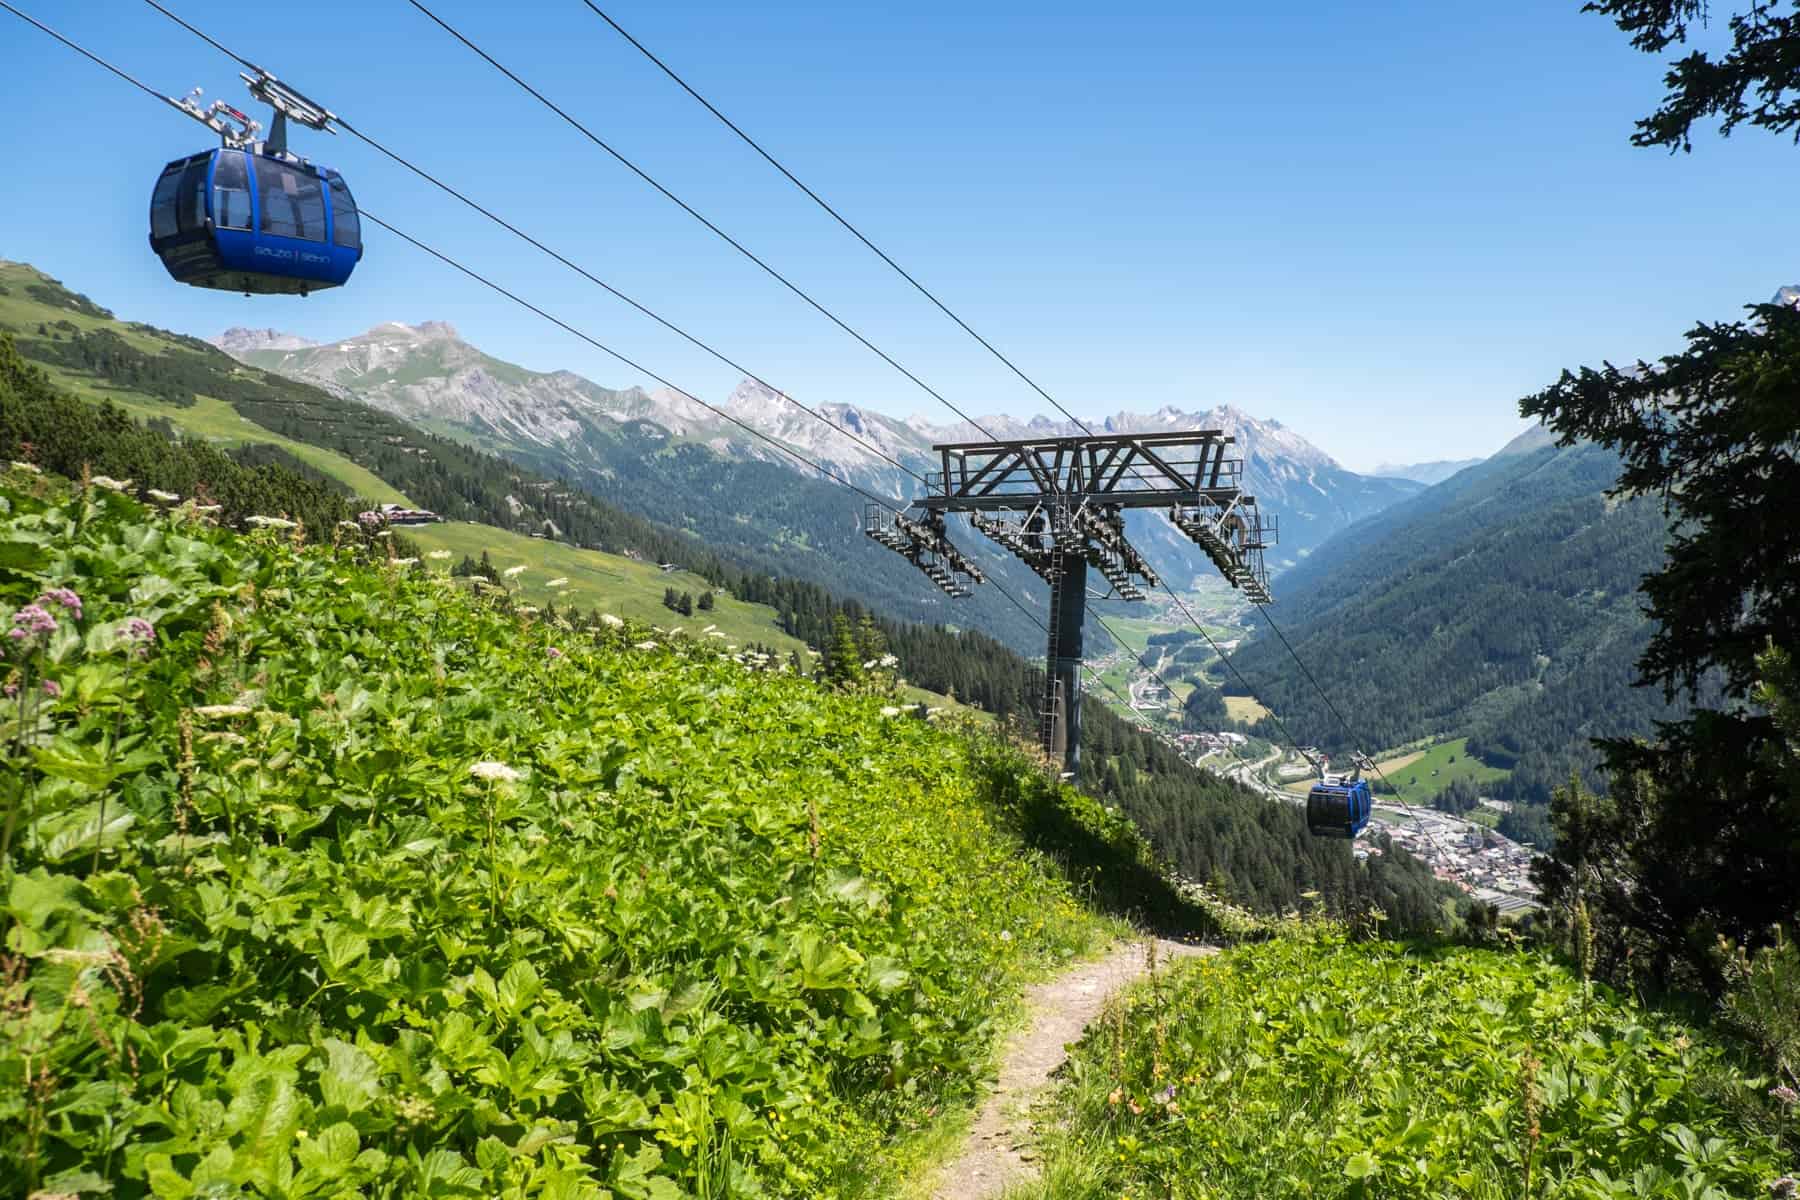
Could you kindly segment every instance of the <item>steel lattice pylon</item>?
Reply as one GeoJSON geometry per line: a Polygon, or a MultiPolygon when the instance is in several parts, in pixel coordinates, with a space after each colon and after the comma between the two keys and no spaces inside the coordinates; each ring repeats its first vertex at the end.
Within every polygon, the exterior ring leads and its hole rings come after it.
{"type": "Polygon", "coordinates": [[[1275,541],[1275,525],[1241,489],[1242,460],[1227,456],[1235,439],[1216,430],[1173,433],[1046,438],[937,445],[941,468],[928,476],[927,493],[903,513],[876,504],[865,508],[865,533],[910,560],[951,597],[968,596],[985,578],[977,565],[949,540],[944,515],[966,512],[973,527],[1016,556],[1051,586],[1044,694],[1039,734],[1046,753],[1061,757],[1071,778],[1079,774],[1080,676],[1088,567],[1096,568],[1123,600],[1145,600],[1139,581],[1154,588],[1159,582],[1151,567],[1125,536],[1123,513],[1128,508],[1162,508],[1175,527],[1196,543],[1229,583],[1258,605],[1271,601],[1262,552],[1275,541]]]}

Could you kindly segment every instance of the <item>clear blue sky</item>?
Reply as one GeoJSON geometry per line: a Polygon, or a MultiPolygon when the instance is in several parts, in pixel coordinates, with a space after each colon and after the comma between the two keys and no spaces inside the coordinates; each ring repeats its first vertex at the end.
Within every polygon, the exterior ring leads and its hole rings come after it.
{"type": "MultiPolygon", "coordinates": [[[[1659,97],[1661,67],[1572,0],[1356,5],[921,1],[913,4],[613,0],[605,6],[1079,414],[1226,403],[1285,422],[1351,466],[1487,454],[1519,429],[1515,401],[1569,365],[1668,352],[1695,318],[1727,317],[1800,277],[1790,240],[1798,149],[1752,130],[1681,157],[1629,146],[1631,126],[1659,97]]],[[[176,11],[806,401],[857,401],[897,415],[941,409],[548,114],[400,0],[231,5],[172,0],[176,11]]],[[[130,318],[205,336],[231,325],[268,325],[330,340],[387,320],[447,319],[484,350],[538,369],[568,367],[614,387],[639,381],[628,370],[377,231],[349,288],[308,298],[244,297],[181,288],[146,248],[147,195],[163,162],[207,145],[210,135],[0,12],[0,152],[8,166],[0,256],[29,260],[130,318]]],[[[967,409],[1031,414],[1045,407],[574,0],[435,0],[439,11],[967,409]]],[[[344,171],[365,208],[449,249],[709,399],[736,383],[729,373],[345,136],[298,134],[299,149],[344,171]]],[[[23,7],[165,90],[247,102],[233,65],[135,0],[17,0],[23,7]]]]}

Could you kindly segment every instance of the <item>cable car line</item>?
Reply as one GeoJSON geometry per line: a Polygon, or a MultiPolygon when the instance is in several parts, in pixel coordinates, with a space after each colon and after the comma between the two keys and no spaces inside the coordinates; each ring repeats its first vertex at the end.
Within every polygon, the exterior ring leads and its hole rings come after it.
{"type": "MultiPolygon", "coordinates": [[[[337,125],[364,143],[602,289],[722,363],[850,439],[923,485],[928,483],[923,475],[813,408],[792,397],[734,359],[591,272],[449,184],[399,154],[346,119],[334,115],[337,125]]],[[[145,0],[146,4],[225,55],[258,71],[262,70],[156,0],[145,0]]]]}
{"type": "MultiPolygon", "coordinates": [[[[417,0],[408,0],[420,12],[935,399],[990,439],[994,435],[938,391],[877,346],[639,167],[575,118],[417,0]]],[[[341,117],[335,118],[338,125],[373,148],[705,352],[763,386],[778,396],[924,484],[926,481],[916,471],[764,380],[756,373],[606,282],[465,194],[412,162],[341,117]]],[[[1089,435],[1091,428],[1046,392],[858,231],[764,152],[757,148],[773,164],[855,233],[868,246],[930,298],[973,337],[1036,390],[1042,396],[1089,435]]],[[[592,342],[586,335],[377,218],[369,219],[579,337],[592,342]]],[[[156,0],[144,0],[151,7],[233,61],[257,71],[263,69],[156,0]]],[[[727,420],[793,456],[829,478],[850,488],[867,499],[870,494],[734,417],[727,420]]],[[[1179,597],[1164,584],[1166,591],[1250,694],[1255,692],[1179,597]]],[[[723,412],[597,341],[598,348],[714,412],[725,416],[723,412]]],[[[1299,753],[1299,744],[1278,717],[1274,718],[1292,747],[1299,753]]],[[[1009,593],[1006,598],[1042,628],[1045,626],[1009,593]]],[[[1130,647],[1103,621],[1108,633],[1124,651],[1130,647]]],[[[1108,689],[1130,710],[1130,702],[1107,685],[1108,689]]],[[[1099,618],[1091,604],[1083,603],[1089,613],[1099,618]]],[[[893,506],[884,500],[878,503],[894,512],[893,506]]],[[[729,125],[732,124],[708,104],[711,110],[729,125]]],[[[747,142],[752,140],[732,126],[747,142]]]]}
{"type": "MultiPolygon", "coordinates": [[[[344,118],[337,117],[338,125],[395,162],[401,165],[551,257],[714,357],[759,383],[784,400],[813,416],[828,427],[849,438],[920,482],[928,485],[928,481],[916,471],[881,451],[817,411],[763,380],[760,376],[612,286],[506,220],[357,128],[344,118]]],[[[155,0],[145,0],[149,5],[210,46],[237,62],[254,67],[254,64],[189,22],[183,19],[155,0]]],[[[869,498],[868,493],[827,471],[817,463],[802,456],[795,456],[832,480],[853,487],[859,495],[869,498]]],[[[997,583],[997,587],[1010,602],[1043,630],[1047,627],[1016,598],[997,583]]],[[[1129,709],[1131,704],[1089,669],[1089,673],[1129,709]]],[[[409,242],[414,240],[371,215],[370,219],[409,242]]],[[[765,436],[741,422],[733,422],[760,437],[765,436]]],[[[630,360],[615,354],[621,360],[636,369],[644,370],[630,360]]],[[[683,390],[659,378],[659,382],[663,382],[673,390],[687,394],[683,390]]],[[[791,448],[763,437],[785,451],[792,453],[791,448]]],[[[436,251],[420,243],[414,242],[420,248],[436,255],[436,251]]],[[[579,336],[579,332],[557,320],[560,326],[579,336]]],[[[437,255],[459,269],[464,268],[441,255],[437,255]]],[[[557,321],[553,316],[534,309],[547,319],[557,321]]],[[[497,289],[510,298],[520,299],[502,289],[497,289]]],[[[1122,649],[1127,645],[1114,634],[1122,649]]],[[[893,511],[892,506],[883,501],[883,506],[893,511]]],[[[655,373],[644,371],[655,379],[655,373]]],[[[705,407],[713,407],[695,399],[705,407]]]]}
{"type": "MultiPolygon", "coordinates": [[[[1046,401],[1091,437],[1093,431],[1084,421],[1056,399],[849,220],[664,61],[591,0],[582,3],[814,203],[1046,401]]],[[[1250,695],[1255,691],[1171,587],[1163,583],[1166,592],[1250,695]]],[[[1284,635],[1280,639],[1311,682],[1325,697],[1346,733],[1354,739],[1353,731],[1284,635]]],[[[1301,747],[1271,708],[1270,715],[1297,754],[1301,747]]],[[[1253,606],[1262,609],[1272,629],[1281,635],[1263,604],[1253,606]]],[[[1416,816],[1397,789],[1393,789],[1410,815],[1416,816]]],[[[1122,647],[1126,644],[1102,621],[1102,625],[1122,647]]],[[[481,52],[454,30],[449,30],[462,41],[481,52]]],[[[1384,783],[1388,782],[1378,767],[1374,767],[1384,783]]],[[[430,14],[415,0],[413,5],[430,14]]]]}
{"type": "Polygon", "coordinates": [[[581,0],[585,5],[797,188],[1041,397],[1091,435],[1092,430],[1058,401],[909,272],[746,132],[591,0],[581,0]]]}
{"type": "Polygon", "coordinates": [[[156,90],[122,69],[95,54],[14,6],[6,0],[0,0],[0,7],[11,13],[121,79],[161,102],[180,109],[180,103],[169,96],[156,90]]]}
{"type": "MultiPolygon", "coordinates": [[[[883,499],[874,495],[832,472],[817,462],[727,413],[697,397],[656,373],[603,343],[601,343],[512,292],[456,261],[443,253],[403,233],[395,227],[361,209],[354,210],[395,235],[437,258],[440,260],[645,375],[658,381],[677,393],[691,400],[805,465],[817,470],[823,477],[844,486],[867,500],[893,511],[893,506],[883,499]]],[[[439,18],[417,0],[409,0],[417,8],[436,23],[454,36],[528,92],[562,116],[592,140],[686,211],[696,219],[743,253],[767,272],[935,398],[937,399],[953,412],[986,435],[987,431],[980,425],[946,398],[927,385],[922,380],[871,343],[864,337],[837,318],[816,301],[615,151],[535,90],[439,18]]],[[[765,382],[740,365],[691,335],[688,334],[683,330],[618,291],[534,239],[478,204],[381,145],[379,142],[348,125],[348,123],[334,117],[336,122],[385,155],[414,171],[416,173],[594,282],[646,315],[649,316],[700,348],[741,371],[741,372],[786,400],[804,409],[828,425],[897,467],[918,479],[918,474],[823,416],[765,382]]],[[[93,53],[39,21],[31,17],[5,0],[0,0],[0,6],[86,58],[153,97],[190,115],[195,115],[188,107],[159,92],[102,58],[93,53]]],[[[266,76],[262,68],[232,50],[164,7],[157,0],[145,0],[151,7],[235,61],[266,76]]],[[[1169,593],[1209,644],[1238,679],[1250,691],[1247,681],[1223,653],[1204,628],[1181,601],[1172,590],[1169,593]]],[[[1271,625],[1316,688],[1321,686],[1283,634],[1271,619],[1271,625]]],[[[1043,628],[1043,623],[1022,604],[1020,601],[1002,587],[998,589],[1006,596],[1007,599],[1031,620],[1043,628]]],[[[1090,676],[1129,708],[1129,701],[1117,693],[1107,682],[1090,668],[1085,668],[1090,676]]],[[[1088,426],[1038,388],[1047,399],[1074,422],[1086,430],[1088,426]]],[[[1321,689],[1322,696],[1325,696],[1327,703],[1347,732],[1350,732],[1347,722],[1321,689]]],[[[1128,651],[1130,647],[1102,620],[1102,625],[1121,647],[1128,651]]],[[[1275,720],[1292,745],[1299,747],[1278,717],[1275,720]]],[[[947,313],[986,346],[988,344],[945,308],[947,313]]],[[[997,357],[1001,357],[1017,373],[1023,377],[1028,383],[1030,378],[1024,377],[1015,366],[994,351],[997,357]]],[[[1152,672],[1162,684],[1166,688],[1169,684],[1153,669],[1152,672]]],[[[1401,802],[1405,806],[1409,814],[1413,814],[1410,805],[1406,805],[1402,795],[1401,802]]],[[[870,248],[880,253],[872,243],[870,244],[870,248]]],[[[1382,778],[1392,788],[1383,773],[1382,778]]],[[[793,181],[804,189],[797,179],[793,181]]],[[[1393,789],[1398,797],[1398,788],[1393,789]]],[[[1092,612],[1091,604],[1087,609],[1092,612]]],[[[987,347],[992,350],[991,344],[987,347]]],[[[1378,767],[1375,768],[1380,773],[1378,767]]]]}
{"type": "MultiPolygon", "coordinates": [[[[1256,606],[1261,608],[1263,617],[1317,691],[1346,734],[1354,741],[1354,734],[1348,722],[1326,689],[1321,685],[1264,606],[1256,606]]],[[[1369,764],[1384,785],[1391,790],[1402,807],[1430,842],[1441,859],[1446,856],[1429,830],[1418,817],[1399,788],[1389,780],[1376,762],[1371,758],[1369,764]]]]}
{"type": "Polygon", "coordinates": [[[587,270],[458,190],[398,154],[340,117],[339,126],[376,150],[521,239],[717,360],[865,448],[878,457],[923,484],[928,483],[923,475],[813,408],[799,401],[716,348],[587,270]]]}
{"type": "Polygon", "coordinates": [[[156,0],[144,0],[148,5],[228,57],[250,70],[261,71],[261,67],[233,51],[167,8],[156,0]]]}
{"type": "Polygon", "coordinates": [[[656,381],[683,398],[703,407],[861,496],[892,511],[896,511],[891,502],[871,493],[776,439],[680,387],[665,377],[621,352],[589,335],[439,250],[407,234],[363,208],[361,216],[470,278],[548,321],[634,370],[656,381]]]}
{"type": "Polygon", "coordinates": [[[686,202],[587,127],[417,0],[407,0],[411,5],[526,92],[559,116],[589,140],[829,320],[908,379],[988,437],[993,436],[953,403],[897,361],[804,290],[686,202]]]}
{"type": "MultiPolygon", "coordinates": [[[[769,275],[802,299],[808,304],[916,385],[985,436],[993,440],[994,434],[983,426],[946,397],[871,341],[816,300],[809,294],[777,270],[675,194],[619,151],[602,139],[564,109],[551,100],[453,26],[444,20],[419,0],[408,0],[409,4],[459,42],[515,84],[557,115],[574,128],[590,141],[632,172],[649,185],[747,258],[769,275]]],[[[1029,383],[1047,400],[1085,432],[1091,435],[1092,431],[1090,427],[1035,384],[1014,365],[964,323],[952,312],[940,303],[939,307],[966,329],[973,336],[1029,383]]],[[[1211,638],[1189,612],[1189,619],[1211,643],[1211,638]]],[[[787,175],[786,170],[765,153],[766,157],[787,175]]],[[[1288,733],[1289,740],[1298,751],[1298,744],[1288,733]]],[[[154,0],[145,1],[160,9],[161,5],[154,0]]],[[[810,189],[806,189],[796,178],[795,183],[811,194],[810,189]]],[[[872,243],[868,243],[877,254],[882,253],[872,243]]],[[[1179,604],[1181,603],[1171,590],[1170,595],[1179,604]]],[[[898,266],[889,259],[890,264],[899,270],[898,266]]],[[[1183,612],[1187,611],[1185,605],[1181,605],[1183,612]]],[[[838,428],[835,424],[827,421],[834,428],[838,428]]],[[[915,286],[923,288],[914,281],[915,286]]],[[[1228,661],[1221,655],[1222,661],[1228,661]]],[[[1250,690],[1246,681],[1245,687],[1250,690]]],[[[1090,605],[1088,611],[1093,611],[1090,605]]],[[[881,256],[887,260],[886,255],[881,256]]],[[[852,226],[852,232],[856,232],[852,226]]],[[[1165,590],[1169,590],[1165,584],[1165,590]]],[[[698,94],[694,93],[699,100],[698,94]]]]}
{"type": "MultiPolygon", "coordinates": [[[[1094,432],[1085,422],[1056,399],[894,259],[664,61],[591,0],[581,2],[814,203],[1046,401],[1090,436],[1094,432]]],[[[1250,696],[1255,691],[1171,587],[1162,584],[1168,594],[1250,696]]],[[[1272,620],[1265,605],[1256,605],[1308,679],[1318,688],[1345,731],[1354,741],[1354,732],[1302,659],[1272,620]]],[[[1297,754],[1302,751],[1297,741],[1271,708],[1270,715],[1297,754]]],[[[1088,610],[1122,648],[1129,648],[1090,606],[1088,610]]],[[[1411,816],[1417,818],[1397,788],[1393,792],[1411,816]]],[[[1373,767],[1384,783],[1393,788],[1378,766],[1373,767]]],[[[1168,683],[1152,669],[1166,689],[1168,683]]],[[[432,15],[414,0],[414,6],[432,15]]]]}
{"type": "MultiPolygon", "coordinates": [[[[341,127],[393,161],[406,168],[466,205],[534,247],[595,284],[629,305],[644,315],[649,317],[725,364],[731,367],[760,384],[782,399],[806,412],[825,425],[867,449],[885,461],[906,473],[922,484],[929,486],[927,480],[916,471],[867,442],[814,409],[806,405],[764,380],[754,372],[655,312],[575,263],[560,253],[525,232],[452,186],[433,175],[354,126],[351,122],[341,117],[336,117],[337,124],[341,127]]],[[[247,59],[233,51],[197,27],[172,12],[156,0],[146,0],[147,4],[228,57],[242,64],[249,65],[260,71],[247,59]]],[[[970,419],[953,405],[944,399],[946,405],[985,434],[991,435],[977,423],[970,419]]],[[[1008,593],[1008,598],[1042,628],[1043,624],[1008,593]]],[[[1108,631],[1123,649],[1127,645],[1108,627],[1108,631]]],[[[1114,692],[1115,696],[1130,710],[1130,702],[1114,692]]],[[[383,223],[386,228],[400,236],[406,236],[383,223]]],[[[806,460],[814,468],[823,471],[816,463],[806,460]]],[[[1089,604],[1086,611],[1095,613],[1089,604]]],[[[892,506],[884,503],[884,507],[888,507],[892,512],[892,506]]],[[[867,492],[861,492],[859,488],[859,493],[867,497],[867,492]]],[[[1109,692],[1114,690],[1107,684],[1109,692]]],[[[452,28],[451,32],[460,38],[452,28]]],[[[471,48],[481,52],[471,44],[471,48]]],[[[683,389],[673,388],[678,392],[683,389]]],[[[498,68],[505,72],[504,67],[498,68]]],[[[910,378],[915,378],[908,372],[910,378]]],[[[512,73],[507,72],[510,78],[512,73]]],[[[432,15],[427,11],[428,16],[432,15]]]]}
{"type": "MultiPolygon", "coordinates": [[[[821,475],[872,502],[891,509],[887,501],[838,476],[814,460],[707,403],[621,353],[587,335],[543,309],[359,207],[358,214],[473,279],[681,395],[728,420],[796,460],[818,471],[821,475]]],[[[15,7],[7,0],[0,0],[1,7],[159,102],[182,108],[177,102],[118,67],[15,7]]],[[[229,57],[261,73],[260,69],[151,0],[147,2],[229,57]]],[[[995,588],[1019,611],[1042,630],[1048,627],[999,581],[994,581],[995,588]]],[[[1090,677],[1129,709],[1129,702],[1091,667],[1084,667],[1090,677]]]]}

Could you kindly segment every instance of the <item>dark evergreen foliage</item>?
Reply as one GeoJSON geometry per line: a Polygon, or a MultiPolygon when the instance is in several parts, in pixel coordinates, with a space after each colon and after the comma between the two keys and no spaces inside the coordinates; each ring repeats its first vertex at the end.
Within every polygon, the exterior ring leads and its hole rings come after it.
{"type": "MultiPolygon", "coordinates": [[[[1694,123],[1717,118],[1724,136],[1743,123],[1783,134],[1800,127],[1800,9],[1783,13],[1777,3],[1756,2],[1727,19],[1732,45],[1716,55],[1694,50],[1670,64],[1665,80],[1668,90],[1656,113],[1638,122],[1632,141],[1637,145],[1690,150],[1694,123]]],[[[1638,50],[1658,54],[1687,41],[1691,24],[1707,24],[1711,13],[1707,0],[1594,0],[1583,9],[1610,16],[1638,50]]]]}
{"type": "Polygon", "coordinates": [[[1637,662],[1645,688],[1698,703],[1702,709],[1660,726],[1655,743],[1614,739],[1602,743],[1614,794],[1591,805],[1578,785],[1560,794],[1557,856],[1542,872],[1547,896],[1560,900],[1582,890],[1590,873],[1604,884],[1590,902],[1640,950],[1637,966],[1664,981],[1718,983],[1710,952],[1719,935],[1749,946],[1762,943],[1774,925],[1800,918],[1800,792],[1792,744],[1756,694],[1770,650],[1800,646],[1800,525],[1793,520],[1794,497],[1800,494],[1800,310],[1762,304],[1747,322],[1700,325],[1689,333],[1687,350],[1652,364],[1565,372],[1555,385],[1521,403],[1523,414],[1540,417],[1567,442],[1585,438],[1617,450],[1624,464],[1614,495],[1658,497],[1675,522],[1665,567],[1646,578],[1641,589],[1656,625],[1637,662]]]}
{"type": "Polygon", "coordinates": [[[153,488],[221,505],[223,518],[234,521],[250,515],[282,515],[303,521],[310,530],[319,532],[352,515],[352,508],[337,490],[292,470],[288,464],[246,464],[203,441],[175,441],[141,425],[116,406],[90,404],[56,392],[44,372],[21,359],[10,336],[0,335],[0,459],[28,461],[45,470],[77,479],[89,471],[131,481],[138,492],[153,488]]]}

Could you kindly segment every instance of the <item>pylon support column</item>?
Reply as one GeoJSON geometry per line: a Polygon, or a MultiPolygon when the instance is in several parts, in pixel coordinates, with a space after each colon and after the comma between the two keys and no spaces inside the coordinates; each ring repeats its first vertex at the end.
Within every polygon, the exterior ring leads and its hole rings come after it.
{"type": "Polygon", "coordinates": [[[1081,719],[1080,709],[1083,654],[1083,623],[1086,603],[1087,561],[1082,555],[1057,553],[1051,577],[1050,616],[1046,659],[1044,749],[1052,758],[1060,756],[1071,781],[1079,779],[1081,719]]]}

